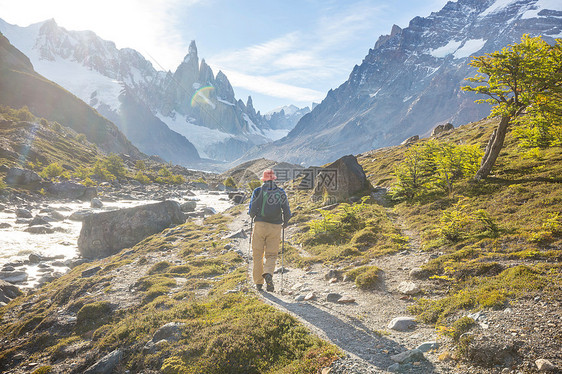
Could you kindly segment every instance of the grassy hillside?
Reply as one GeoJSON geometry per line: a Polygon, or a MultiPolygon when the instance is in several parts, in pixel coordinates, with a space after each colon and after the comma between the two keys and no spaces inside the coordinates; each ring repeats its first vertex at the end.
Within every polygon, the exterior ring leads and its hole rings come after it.
{"type": "Polygon", "coordinates": [[[132,145],[113,123],[106,119],[85,103],[61,87],[43,77],[35,72],[28,58],[10,44],[6,38],[0,34],[0,104],[15,108],[27,106],[33,114],[65,125],[86,136],[89,141],[96,144],[106,152],[125,153],[137,158],[142,156],[138,149],[132,145]]]}
{"type": "MultiPolygon", "coordinates": [[[[560,352],[561,331],[547,321],[562,314],[562,209],[562,151],[560,147],[526,149],[519,146],[512,133],[508,134],[504,148],[489,179],[479,182],[471,180],[477,161],[465,176],[450,180],[450,186],[424,184],[410,197],[400,193],[397,172],[405,165],[412,166],[413,155],[420,156],[421,151],[438,153],[437,149],[462,149],[477,153],[484,149],[497,120],[487,119],[460,127],[431,139],[423,139],[413,144],[376,150],[359,155],[358,159],[372,184],[389,189],[388,199],[368,198],[362,202],[323,207],[323,201],[312,203],[310,194],[293,192],[294,220],[296,225],[295,246],[289,246],[287,258],[292,265],[305,266],[318,261],[340,269],[360,288],[367,290],[377,287],[380,281],[379,269],[371,265],[371,260],[417,245],[430,254],[430,260],[418,271],[417,276],[432,283],[411,305],[410,310],[421,322],[435,325],[441,337],[450,337],[455,346],[453,357],[486,367],[496,364],[505,365],[503,349],[513,350],[513,365],[522,357],[531,362],[546,355],[556,362],[562,360],[560,352]],[[499,327],[478,330],[476,322],[464,315],[478,311],[504,311],[527,316],[525,322],[506,313],[493,316],[509,325],[514,334],[508,335],[499,327]],[[486,351],[498,357],[492,359],[481,351],[486,351]],[[550,317],[538,312],[550,309],[550,317]]],[[[444,353],[444,360],[452,356],[444,353]]]]}
{"type": "Polygon", "coordinates": [[[224,250],[225,241],[220,238],[227,232],[228,217],[215,215],[200,225],[188,223],[153,236],[115,256],[80,266],[34,293],[18,299],[0,310],[2,321],[0,329],[0,369],[19,367],[22,353],[47,371],[54,367],[61,372],[82,372],[97,359],[116,349],[121,349],[124,355],[117,372],[212,373],[315,373],[338,357],[339,352],[332,346],[312,336],[291,317],[261,303],[245,286],[245,265],[235,252],[224,250]],[[153,336],[160,327],[172,321],[181,325],[175,339],[153,342],[153,336]],[[83,272],[96,267],[100,269],[92,276],[85,276],[83,272]]]}

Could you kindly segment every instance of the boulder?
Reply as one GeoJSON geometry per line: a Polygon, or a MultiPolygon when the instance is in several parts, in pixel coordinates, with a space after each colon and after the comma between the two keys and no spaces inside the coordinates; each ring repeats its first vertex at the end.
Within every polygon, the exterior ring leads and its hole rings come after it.
{"type": "Polygon", "coordinates": [[[420,289],[419,287],[416,283],[409,281],[404,281],[399,284],[398,289],[399,292],[406,295],[414,295],[422,291],[420,289]]]}
{"type": "Polygon", "coordinates": [[[91,208],[99,209],[103,207],[103,204],[101,200],[97,198],[92,198],[90,204],[91,208]]]}
{"type": "Polygon", "coordinates": [[[50,224],[48,218],[44,216],[43,216],[38,215],[34,217],[29,224],[29,226],[43,225],[50,226],[50,224]]]}
{"type": "Polygon", "coordinates": [[[317,173],[314,185],[314,193],[317,195],[322,195],[326,192],[340,200],[361,192],[367,192],[371,186],[362,167],[357,161],[356,157],[352,155],[348,155],[341,158],[324,168],[321,168],[317,173]]]}
{"type": "Polygon", "coordinates": [[[416,323],[415,319],[411,317],[396,317],[389,323],[388,328],[391,329],[398,331],[407,331],[412,328],[415,327],[416,323]]]}
{"type": "Polygon", "coordinates": [[[96,196],[97,196],[97,189],[94,187],[87,187],[81,184],[69,181],[65,181],[63,182],[50,184],[47,188],[47,192],[59,198],[76,199],[90,200],[96,196]]]}
{"type": "Polygon", "coordinates": [[[11,283],[19,283],[27,281],[28,277],[27,273],[24,271],[0,271],[0,280],[2,280],[11,283]]]}
{"type": "Polygon", "coordinates": [[[112,372],[114,368],[118,365],[122,358],[123,354],[121,350],[117,349],[105,356],[93,365],[84,371],[84,374],[108,374],[112,372]]]}
{"type": "Polygon", "coordinates": [[[155,343],[162,340],[171,341],[178,341],[181,337],[182,332],[182,328],[186,323],[172,322],[166,324],[161,327],[154,333],[152,341],[155,343]]]}
{"type": "Polygon", "coordinates": [[[197,203],[195,202],[197,201],[187,201],[183,203],[182,203],[180,207],[182,212],[191,212],[195,211],[197,203]]]}
{"type": "Polygon", "coordinates": [[[16,211],[16,217],[19,218],[33,218],[33,216],[30,210],[22,208],[17,208],[16,211]]]}
{"type": "Polygon", "coordinates": [[[87,209],[85,210],[80,210],[73,213],[69,216],[69,219],[75,221],[84,221],[86,217],[87,217],[93,214],[93,211],[87,209]]]}
{"type": "Polygon", "coordinates": [[[11,300],[20,295],[22,295],[22,291],[17,287],[10,283],[4,280],[0,280],[0,302],[8,303],[11,300]]]}
{"type": "Polygon", "coordinates": [[[83,257],[92,258],[105,257],[116,253],[124,248],[131,247],[147,237],[163,230],[173,224],[180,224],[185,222],[185,218],[181,211],[178,203],[173,201],[162,202],[114,211],[92,214],[84,218],[78,242],[79,251],[83,257]]]}
{"type": "Polygon", "coordinates": [[[415,136],[410,137],[405,140],[400,144],[402,145],[409,145],[413,143],[414,143],[419,140],[419,135],[415,135],[415,136]]]}
{"type": "Polygon", "coordinates": [[[445,124],[439,125],[434,128],[432,132],[431,136],[436,136],[444,132],[454,129],[454,127],[451,123],[447,123],[445,124]]]}
{"type": "Polygon", "coordinates": [[[37,173],[31,170],[18,168],[10,168],[7,173],[5,180],[6,184],[17,185],[25,185],[41,181],[43,180],[37,173]]]}
{"type": "Polygon", "coordinates": [[[390,357],[392,361],[396,362],[397,363],[402,364],[414,362],[419,362],[425,359],[423,352],[417,349],[413,349],[408,351],[397,354],[390,357]]]}
{"type": "Polygon", "coordinates": [[[49,226],[45,225],[34,225],[24,229],[24,232],[27,232],[33,234],[51,234],[55,232],[55,228],[54,230],[49,224],[49,226]]]}

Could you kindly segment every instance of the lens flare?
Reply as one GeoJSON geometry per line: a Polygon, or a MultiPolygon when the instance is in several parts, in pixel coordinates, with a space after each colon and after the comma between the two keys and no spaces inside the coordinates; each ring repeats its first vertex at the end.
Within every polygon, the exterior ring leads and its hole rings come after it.
{"type": "Polygon", "coordinates": [[[206,104],[214,108],[215,104],[211,101],[210,97],[211,93],[214,89],[214,87],[212,86],[206,86],[199,88],[194,94],[191,99],[191,106],[194,107],[198,105],[206,104]]]}

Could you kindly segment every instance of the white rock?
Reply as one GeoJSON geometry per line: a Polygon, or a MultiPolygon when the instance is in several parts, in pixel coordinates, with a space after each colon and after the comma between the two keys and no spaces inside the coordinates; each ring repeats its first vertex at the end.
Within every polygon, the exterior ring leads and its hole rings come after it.
{"type": "Polygon", "coordinates": [[[388,328],[391,329],[398,331],[406,331],[414,327],[415,327],[416,323],[415,319],[411,317],[396,317],[389,323],[388,328]]]}
{"type": "Polygon", "coordinates": [[[402,294],[409,295],[414,295],[420,292],[420,289],[418,285],[413,282],[406,281],[399,283],[398,289],[402,294]]]}

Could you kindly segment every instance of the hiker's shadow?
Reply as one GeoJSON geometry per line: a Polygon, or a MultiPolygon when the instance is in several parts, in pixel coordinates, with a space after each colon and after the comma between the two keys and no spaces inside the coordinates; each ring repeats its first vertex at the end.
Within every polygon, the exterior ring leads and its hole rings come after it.
{"type": "MultiPolygon", "coordinates": [[[[394,363],[390,358],[390,356],[409,350],[403,346],[379,333],[368,329],[361,321],[352,318],[350,322],[346,322],[335,316],[307,302],[286,302],[269,293],[263,293],[262,296],[270,302],[279,306],[285,309],[290,313],[297,316],[311,325],[314,329],[318,329],[332,342],[340,347],[347,352],[357,356],[363,359],[379,369],[385,370],[394,363]]],[[[428,361],[424,361],[416,369],[426,373],[434,373],[434,366],[428,361]]]]}

